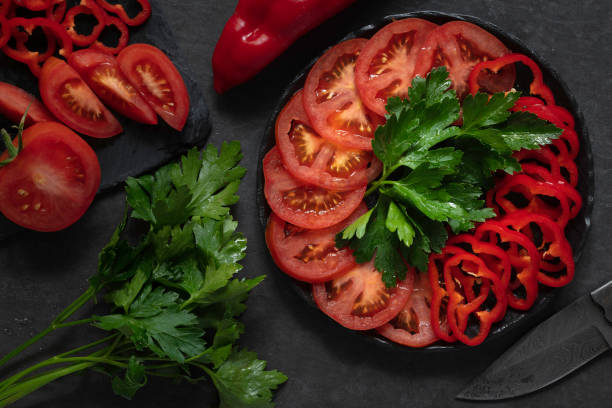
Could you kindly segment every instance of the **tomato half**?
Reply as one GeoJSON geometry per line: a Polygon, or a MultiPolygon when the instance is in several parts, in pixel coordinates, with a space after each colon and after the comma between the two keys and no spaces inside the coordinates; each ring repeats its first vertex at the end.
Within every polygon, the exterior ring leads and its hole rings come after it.
{"type": "MultiPolygon", "coordinates": [[[[467,81],[470,73],[475,65],[481,62],[498,58],[511,52],[502,42],[489,32],[471,23],[460,21],[452,21],[437,28],[430,33],[417,60],[417,64],[414,73],[423,77],[433,68],[444,65],[448,70],[453,89],[457,90],[457,95],[462,99],[469,91],[467,81]]],[[[500,70],[496,75],[491,72],[482,72],[477,79],[480,87],[488,92],[496,92],[507,91],[513,87],[516,75],[514,67],[510,65],[500,70]]]]}
{"type": "Polygon", "coordinates": [[[367,212],[367,207],[363,202],[346,220],[329,228],[317,230],[310,230],[297,227],[284,221],[273,213],[270,217],[266,231],[266,243],[276,264],[282,271],[296,279],[310,283],[323,282],[339,276],[355,265],[355,261],[351,250],[347,248],[339,249],[335,247],[335,236],[351,224],[360,216],[367,212]]]}
{"type": "Polygon", "coordinates": [[[274,147],[265,157],[263,161],[263,167],[265,182],[264,192],[267,202],[274,213],[282,219],[301,228],[314,229],[321,229],[329,227],[346,219],[360,205],[365,193],[366,185],[348,192],[340,192],[321,188],[301,182],[294,178],[288,173],[283,165],[278,149],[274,147]]]}
{"type": "Polygon", "coordinates": [[[16,124],[20,122],[27,108],[26,127],[36,123],[40,122],[55,121],[55,119],[38,99],[20,88],[4,82],[0,82],[0,115],[4,116],[12,122],[16,124]]]}
{"type": "Polygon", "coordinates": [[[361,99],[366,107],[381,116],[386,114],[385,106],[389,97],[394,96],[406,98],[414,76],[417,57],[428,34],[438,26],[426,20],[415,18],[409,18],[390,23],[377,32],[367,43],[363,48],[357,59],[355,67],[355,82],[361,99]]]}
{"type": "MultiPolygon", "coordinates": [[[[55,231],[63,229],[77,221],[85,212],[92,202],[100,184],[100,166],[95,153],[84,140],[68,128],[56,122],[45,122],[36,124],[26,129],[23,134],[23,149],[14,161],[0,169],[0,211],[10,220],[23,227],[39,231],[55,231]]],[[[7,156],[6,151],[0,160],[4,160],[7,156]]]]}
{"type": "Polygon", "coordinates": [[[331,143],[317,134],[312,127],[303,107],[302,89],[296,93],[282,110],[277,119],[275,132],[277,145],[285,167],[292,176],[301,181],[331,190],[346,191],[361,187],[378,176],[382,167],[380,161],[370,152],[354,149],[350,149],[331,143]]]}
{"type": "Polygon", "coordinates": [[[140,93],[158,115],[173,128],[180,131],[184,128],[189,114],[190,104],[188,92],[182,77],[172,62],[162,51],[155,47],[147,44],[132,44],[121,51],[117,57],[120,68],[130,82],[140,93]]]}
{"type": "Polygon", "coordinates": [[[139,93],[129,82],[120,70],[117,61],[114,56],[104,52],[92,49],[85,49],[72,53],[68,60],[69,64],[77,71],[100,99],[110,107],[125,116],[140,123],[151,124],[157,124],[157,115],[145,101],[139,93]]]}
{"type": "Polygon", "coordinates": [[[109,138],[122,132],[122,128],[118,121],[96,96],[75,70],[65,62],[52,56],[44,64],[39,81],[40,94],[45,105],[57,118],[72,129],[80,133],[97,138],[109,138]]]}
{"type": "Polygon", "coordinates": [[[427,274],[416,272],[414,287],[409,299],[403,309],[388,323],[376,329],[378,333],[392,341],[406,346],[418,348],[427,346],[439,340],[432,328],[430,307],[431,303],[431,287],[429,283],[427,274]]]}
{"type": "Polygon", "coordinates": [[[355,83],[354,67],[359,54],[367,42],[366,39],[359,38],[346,41],[336,45],[319,58],[308,74],[304,87],[304,108],[316,132],[324,138],[334,143],[350,148],[364,150],[372,150],[371,143],[376,127],[383,122],[383,118],[368,110],[364,105],[359,97],[355,83]]]}
{"type": "Polygon", "coordinates": [[[364,264],[358,264],[340,277],[325,283],[318,283],[313,285],[313,297],[320,310],[343,326],[355,330],[370,330],[384,325],[396,316],[403,308],[411,296],[414,277],[414,273],[408,272],[406,279],[393,288],[387,288],[382,280],[382,274],[376,270],[373,260],[364,264]]]}

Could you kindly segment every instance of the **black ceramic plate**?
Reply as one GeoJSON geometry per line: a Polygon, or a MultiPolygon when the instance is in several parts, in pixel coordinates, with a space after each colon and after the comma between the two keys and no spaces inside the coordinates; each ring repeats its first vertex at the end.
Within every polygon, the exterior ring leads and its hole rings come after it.
{"type": "MultiPolygon", "coordinates": [[[[583,207],[578,216],[569,223],[566,229],[566,235],[573,248],[575,262],[579,259],[589,231],[594,195],[594,178],[591,145],[583,117],[571,92],[553,68],[516,37],[489,23],[475,17],[430,11],[390,15],[375,24],[368,25],[347,35],[343,40],[358,37],[369,38],[382,27],[394,20],[411,17],[426,19],[435,23],[441,24],[454,20],[466,21],[480,26],[493,34],[505,44],[511,51],[528,55],[539,65],[543,73],[545,82],[553,91],[557,104],[566,108],[572,113],[576,121],[575,127],[581,143],[579,155],[576,160],[579,173],[578,189],[583,199],[583,207]]],[[[274,144],[274,131],[276,117],[293,94],[302,87],[309,71],[315,60],[301,71],[287,87],[267,124],[261,145],[259,156],[258,189],[257,195],[260,221],[261,225],[265,229],[270,210],[265,201],[263,189],[262,159],[274,144]]],[[[535,305],[527,312],[519,312],[509,308],[504,320],[493,326],[486,343],[511,330],[525,328],[541,318],[544,311],[554,295],[554,290],[540,286],[540,295],[535,305]]],[[[405,350],[438,351],[450,351],[467,347],[460,344],[437,343],[423,349],[414,349],[396,344],[372,332],[354,332],[360,334],[366,334],[365,338],[379,344],[405,350]]],[[[276,268],[278,272],[285,277],[288,284],[295,289],[297,294],[315,308],[317,308],[311,296],[311,285],[293,280],[276,268]]],[[[520,70],[517,79],[519,84],[528,80],[522,81],[520,70]]]]}
{"type": "MultiPolygon", "coordinates": [[[[102,174],[100,192],[105,192],[121,184],[128,176],[137,176],[151,171],[194,146],[202,146],[207,140],[210,129],[208,108],[201,92],[189,69],[178,53],[178,47],[172,33],[161,12],[161,7],[156,5],[157,0],[150,1],[154,10],[151,17],[143,26],[130,29],[130,43],[148,43],[156,46],[165,52],[175,64],[182,75],[188,89],[191,103],[189,118],[183,131],[179,132],[171,128],[160,119],[158,124],[154,126],[140,124],[116,115],[125,130],[122,134],[108,139],[85,138],[92,146],[99,158],[102,174]]],[[[8,59],[4,54],[0,52],[0,80],[20,87],[33,94],[38,96],[38,82],[23,64],[8,59]]],[[[0,215],[0,240],[24,230],[0,215]]],[[[0,127],[5,127],[10,124],[0,119],[0,127]]]]}

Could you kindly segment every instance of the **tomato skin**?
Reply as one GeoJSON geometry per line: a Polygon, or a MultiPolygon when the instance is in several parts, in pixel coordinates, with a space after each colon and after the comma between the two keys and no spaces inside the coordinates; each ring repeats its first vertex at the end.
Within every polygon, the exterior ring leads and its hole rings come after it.
{"type": "Polygon", "coordinates": [[[10,84],[4,82],[0,82],[0,115],[4,116],[12,122],[16,124],[20,123],[21,119],[27,108],[28,113],[25,124],[29,126],[35,123],[51,121],[56,120],[38,99],[22,89],[10,84]]]}
{"type": "Polygon", "coordinates": [[[340,277],[330,282],[313,284],[313,298],[321,311],[346,328],[357,330],[369,330],[382,326],[394,318],[403,308],[411,296],[414,278],[414,274],[408,273],[406,279],[398,283],[396,287],[389,289],[385,287],[380,273],[374,268],[374,259],[366,263],[357,265],[340,277]],[[368,292],[373,296],[379,296],[381,291],[388,297],[383,308],[377,307],[373,313],[362,313],[354,309],[361,300],[368,297],[368,292]],[[335,294],[328,291],[328,285],[336,285],[340,288],[335,294]]]}
{"type": "Polygon", "coordinates": [[[102,103],[74,69],[65,62],[52,56],[44,63],[39,81],[40,94],[45,105],[58,119],[75,131],[96,138],[106,138],[114,136],[122,132],[122,126],[112,114],[102,103]]]}
{"type": "MultiPolygon", "coordinates": [[[[44,232],[56,231],[66,228],[78,220],[85,212],[92,202],[99,187],[101,175],[99,163],[96,154],[84,140],[64,125],[54,122],[44,122],[33,125],[23,132],[23,149],[14,161],[0,169],[0,211],[10,220],[23,227],[44,232]]],[[[7,156],[6,151],[0,158],[3,161],[7,156]]]]}
{"type": "Polygon", "coordinates": [[[366,107],[382,117],[386,114],[386,104],[388,96],[399,96],[406,99],[413,78],[418,55],[429,33],[435,29],[437,25],[426,20],[415,18],[409,18],[395,21],[385,26],[372,36],[360,53],[355,66],[355,82],[361,99],[366,107]],[[388,92],[383,92],[390,87],[394,90],[388,92]],[[384,71],[378,75],[375,69],[384,71]]]}
{"type": "Polygon", "coordinates": [[[312,283],[323,282],[338,277],[356,264],[351,250],[347,248],[339,249],[335,247],[335,236],[351,224],[360,216],[367,212],[367,206],[362,202],[352,215],[342,222],[326,229],[314,230],[304,230],[288,224],[273,213],[271,214],[266,231],[266,242],[272,257],[279,268],[288,275],[298,280],[312,283]],[[317,251],[325,253],[318,256],[317,251]]]}
{"type": "MultiPolygon", "coordinates": [[[[431,32],[423,45],[422,51],[418,57],[414,73],[424,78],[431,69],[444,64],[449,71],[449,78],[452,82],[452,87],[457,91],[457,95],[462,99],[468,92],[468,78],[473,68],[477,63],[490,59],[495,59],[510,53],[506,46],[492,34],[478,26],[464,21],[452,21],[440,26],[431,32]]],[[[515,84],[515,68],[510,66],[496,75],[488,76],[484,73],[479,74],[478,81],[481,86],[491,92],[499,92],[508,90],[515,84]]]]}
{"type": "Polygon", "coordinates": [[[349,192],[337,192],[302,183],[291,176],[284,167],[277,147],[274,147],[264,158],[263,162],[264,180],[265,178],[264,194],[271,209],[280,218],[299,227],[309,229],[323,229],[339,223],[348,217],[360,204],[365,194],[366,185],[349,192]],[[305,203],[301,197],[305,197],[310,201],[305,203]],[[310,208],[307,204],[313,204],[317,208],[310,208]],[[293,205],[290,201],[296,201],[293,205]]]}
{"type": "Polygon", "coordinates": [[[147,44],[132,44],[121,51],[117,57],[120,69],[130,82],[140,93],[157,114],[169,125],[180,132],[184,128],[189,114],[190,104],[189,94],[182,77],[172,62],[162,51],[155,47],[147,44]]]}
{"type": "Polygon", "coordinates": [[[354,78],[354,65],[358,55],[368,40],[361,38],[348,40],[336,45],[327,51],[317,61],[309,72],[304,87],[304,108],[315,130],[319,135],[335,144],[355,149],[370,151],[372,147],[371,143],[377,126],[384,123],[384,119],[366,108],[359,97],[354,78]]]}
{"type": "Polygon", "coordinates": [[[158,121],[156,114],[122,73],[114,56],[95,49],[85,49],[74,52],[70,55],[68,62],[81,76],[99,98],[107,105],[124,116],[140,123],[155,125],[158,121]]]}
{"type": "Polygon", "coordinates": [[[302,182],[316,185],[323,188],[339,191],[349,191],[367,184],[369,180],[376,178],[382,169],[382,163],[370,152],[346,148],[332,144],[315,133],[303,108],[303,90],[297,91],[278,116],[275,129],[275,135],[278,148],[286,169],[291,175],[302,182]]]}

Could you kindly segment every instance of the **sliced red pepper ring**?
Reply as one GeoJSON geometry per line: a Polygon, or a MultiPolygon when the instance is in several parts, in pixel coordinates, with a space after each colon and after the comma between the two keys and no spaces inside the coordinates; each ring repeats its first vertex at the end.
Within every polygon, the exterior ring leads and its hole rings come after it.
{"type": "Polygon", "coordinates": [[[99,38],[92,44],[92,47],[112,54],[116,55],[124,49],[127,45],[129,38],[129,33],[128,28],[124,22],[119,18],[107,15],[105,19],[103,28],[99,38]],[[104,29],[113,26],[119,31],[120,35],[117,45],[113,46],[109,46],[103,43],[100,38],[103,34],[104,29]]]}
{"type": "Polygon", "coordinates": [[[46,10],[51,7],[52,0],[13,0],[14,4],[20,7],[24,7],[25,8],[32,11],[41,11],[46,10]]]}
{"type": "Polygon", "coordinates": [[[513,174],[505,177],[499,186],[496,187],[495,197],[495,201],[505,213],[512,213],[520,210],[524,210],[535,213],[544,214],[554,221],[563,229],[567,224],[570,218],[570,208],[567,197],[555,184],[547,182],[542,182],[532,178],[525,174],[513,174]]]}
{"type": "Polygon", "coordinates": [[[471,72],[468,81],[471,94],[474,95],[479,91],[480,87],[477,80],[479,75],[482,70],[488,70],[496,73],[501,69],[507,65],[520,62],[530,68],[533,75],[533,79],[530,85],[530,93],[533,95],[539,95],[545,100],[548,105],[555,105],[555,100],[552,91],[544,84],[542,72],[537,64],[530,58],[522,54],[512,53],[496,59],[482,62],[476,65],[471,72]]]}
{"type": "Polygon", "coordinates": [[[467,345],[474,346],[481,344],[489,334],[492,324],[505,314],[507,306],[505,291],[506,289],[495,273],[490,270],[480,258],[473,254],[465,252],[454,255],[444,263],[444,278],[449,297],[447,315],[448,323],[456,339],[467,345]],[[482,281],[483,286],[490,288],[487,292],[482,291],[476,299],[470,302],[458,286],[455,275],[458,271],[482,281]],[[473,316],[478,320],[477,329],[471,322],[473,316]],[[494,305],[490,306],[493,301],[494,305]]]}
{"type": "Polygon", "coordinates": [[[68,57],[72,52],[73,46],[72,41],[63,27],[58,23],[46,18],[39,17],[31,19],[19,18],[14,18],[9,20],[8,25],[13,37],[15,37],[17,42],[17,48],[15,49],[5,45],[2,49],[9,57],[21,62],[30,64],[34,61],[41,63],[55,52],[55,40],[59,40],[62,45],[59,51],[60,56],[68,57]],[[48,40],[47,50],[43,53],[28,50],[25,44],[37,26],[42,28],[48,40]]]}
{"type": "MultiPolygon", "coordinates": [[[[574,161],[567,156],[566,151],[555,147],[556,153],[552,150],[550,146],[545,146],[537,150],[523,150],[515,152],[513,156],[518,160],[521,165],[526,164],[535,163],[547,169],[552,179],[566,182],[576,187],[578,181],[578,170],[574,161]]],[[[545,180],[550,181],[550,177],[545,180]]]]}
{"type": "Polygon", "coordinates": [[[46,17],[51,20],[56,22],[61,23],[63,19],[66,12],[67,6],[66,0],[53,0],[52,4],[46,11],[46,17]]]}
{"type": "Polygon", "coordinates": [[[135,17],[130,17],[122,4],[114,4],[108,1],[104,0],[96,0],[99,5],[107,11],[115,14],[126,24],[132,26],[138,26],[142,24],[150,17],[152,9],[149,0],[137,0],[138,3],[141,9],[135,17]]]}
{"type": "Polygon", "coordinates": [[[498,221],[492,220],[488,220],[479,226],[478,226],[474,234],[475,239],[491,243],[506,251],[510,261],[512,270],[511,278],[506,291],[508,305],[514,309],[526,311],[530,309],[536,301],[538,293],[538,282],[537,278],[539,269],[540,256],[534,244],[524,235],[519,232],[511,230],[498,221]]]}
{"type": "Polygon", "coordinates": [[[538,274],[538,281],[545,285],[553,287],[560,287],[566,285],[573,279],[575,267],[573,258],[573,254],[571,246],[565,237],[560,227],[546,216],[525,211],[517,211],[502,218],[500,222],[506,226],[527,236],[534,244],[540,254],[540,270],[538,274]]]}
{"type": "Polygon", "coordinates": [[[106,25],[107,14],[92,0],[82,0],[80,5],[71,8],[67,13],[62,24],[75,45],[82,47],[86,47],[97,41],[106,25]],[[80,15],[89,15],[94,17],[97,21],[88,35],[77,32],[75,18],[80,15]]]}

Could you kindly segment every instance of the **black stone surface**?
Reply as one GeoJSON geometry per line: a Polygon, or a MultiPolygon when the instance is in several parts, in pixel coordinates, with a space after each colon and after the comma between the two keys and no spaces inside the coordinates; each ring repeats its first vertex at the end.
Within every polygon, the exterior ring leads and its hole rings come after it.
{"type": "MultiPolygon", "coordinates": [[[[245,277],[268,273],[268,277],[253,293],[243,319],[247,328],[241,344],[255,351],[273,367],[286,373],[290,379],[278,392],[275,400],[278,407],[480,407],[609,407],[612,394],[608,375],[612,354],[608,352],[560,382],[536,394],[500,403],[473,403],[454,400],[454,396],[522,334],[520,330],[511,332],[480,348],[434,354],[375,347],[365,338],[354,336],[305,304],[276,272],[267,253],[257,215],[256,196],[257,155],[265,125],[283,89],[313,57],[351,31],[389,14],[421,10],[433,10],[472,15],[493,23],[518,37],[558,71],[573,93],[585,117],[593,145],[596,193],[591,232],[577,268],[575,281],[561,290],[542,318],[612,278],[609,249],[612,236],[609,213],[612,196],[612,143],[610,127],[612,119],[612,76],[608,73],[612,57],[612,3],[605,1],[574,1],[536,2],[532,0],[413,1],[401,0],[375,1],[361,0],[299,41],[251,82],[218,97],[212,88],[211,55],[224,23],[233,11],[236,1],[168,0],[159,5],[175,33],[180,52],[198,82],[211,109],[212,133],[210,140],[218,146],[224,140],[239,139],[246,154],[242,164],[249,170],[240,190],[241,199],[234,212],[249,242],[244,272],[245,277]]],[[[67,230],[52,234],[25,233],[0,243],[0,355],[40,330],[68,303],[86,289],[88,277],[95,271],[97,254],[122,216],[124,193],[117,191],[100,196],[83,219],[67,230]]],[[[207,385],[176,385],[154,380],[130,403],[113,395],[107,378],[94,372],[57,381],[14,406],[19,407],[217,407],[215,388],[207,385]]],[[[96,330],[69,330],[52,336],[32,348],[32,352],[47,355],[96,336],[96,330]]]]}

